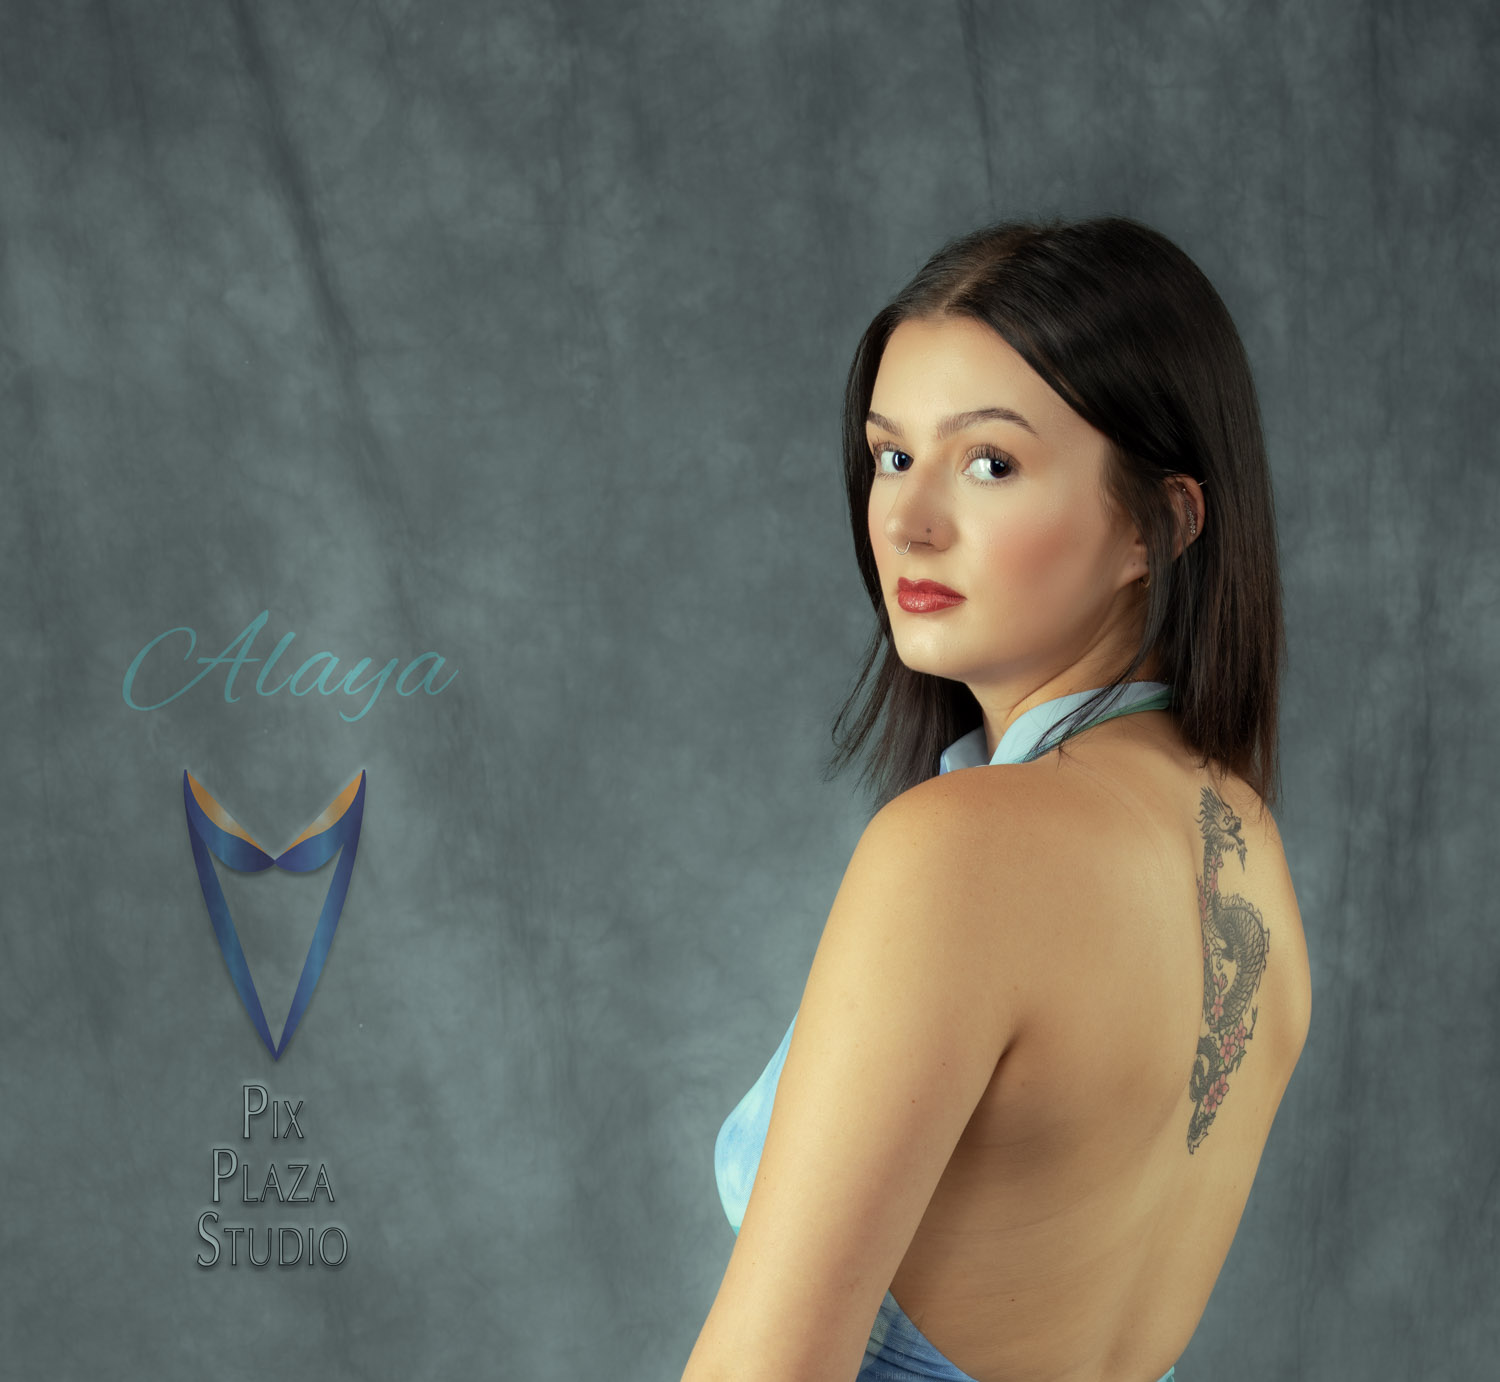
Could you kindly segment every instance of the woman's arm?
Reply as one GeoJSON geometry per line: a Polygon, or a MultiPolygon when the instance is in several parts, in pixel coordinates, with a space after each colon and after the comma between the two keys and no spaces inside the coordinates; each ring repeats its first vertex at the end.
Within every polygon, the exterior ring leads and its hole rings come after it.
{"type": "Polygon", "coordinates": [[[856,1378],[875,1316],[947,1163],[1013,1032],[1021,995],[1007,954],[1017,945],[1016,902],[1026,888],[994,889],[996,876],[1019,883],[1028,871],[1024,804],[996,802],[999,776],[955,773],[923,783],[890,803],[871,820],[854,852],[821,937],[797,1015],[752,1193],[724,1278],[681,1382],[826,1382],[856,1378]],[[998,840],[977,831],[981,819],[1018,821],[1017,830],[998,840]]]}

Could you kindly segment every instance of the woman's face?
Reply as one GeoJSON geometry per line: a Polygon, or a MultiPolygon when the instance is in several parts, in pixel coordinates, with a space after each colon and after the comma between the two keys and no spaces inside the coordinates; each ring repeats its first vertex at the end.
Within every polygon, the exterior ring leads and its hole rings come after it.
{"type": "Polygon", "coordinates": [[[1107,512],[1103,491],[1108,440],[1069,408],[1000,335],[969,317],[908,319],[894,330],[882,355],[866,427],[874,474],[868,508],[869,533],[898,654],[907,667],[968,684],[987,713],[1007,716],[1019,703],[1106,684],[1132,653],[1142,599],[1136,582],[1146,571],[1144,546],[1127,518],[1107,512]],[[935,582],[962,598],[923,597],[903,590],[907,583],[935,582]]]}

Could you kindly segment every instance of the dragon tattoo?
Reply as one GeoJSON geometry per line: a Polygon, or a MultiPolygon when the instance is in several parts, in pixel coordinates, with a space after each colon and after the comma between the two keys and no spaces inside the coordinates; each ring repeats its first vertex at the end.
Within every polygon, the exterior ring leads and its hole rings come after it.
{"type": "Polygon", "coordinates": [[[1197,1150],[1227,1094],[1229,1077],[1238,1069],[1254,1030],[1258,1009],[1252,1005],[1267,963],[1270,935],[1254,905],[1239,895],[1221,895],[1218,888],[1219,869],[1226,850],[1236,850],[1243,870],[1247,848],[1240,833],[1242,821],[1212,789],[1202,787],[1199,820],[1204,841],[1203,875],[1197,880],[1204,978],[1203,1021],[1188,1090],[1194,1104],[1187,1135],[1189,1153],[1197,1150]]]}

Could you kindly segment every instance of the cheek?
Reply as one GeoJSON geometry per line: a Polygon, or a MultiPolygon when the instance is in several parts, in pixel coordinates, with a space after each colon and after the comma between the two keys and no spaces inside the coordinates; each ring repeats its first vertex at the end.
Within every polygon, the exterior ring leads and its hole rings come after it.
{"type": "Polygon", "coordinates": [[[1061,597],[1070,597],[1092,578],[1091,553],[1096,535],[1084,530],[1074,509],[1060,506],[1028,516],[1016,515],[1013,520],[985,534],[983,562],[1005,589],[1036,598],[1054,592],[1061,597]]]}

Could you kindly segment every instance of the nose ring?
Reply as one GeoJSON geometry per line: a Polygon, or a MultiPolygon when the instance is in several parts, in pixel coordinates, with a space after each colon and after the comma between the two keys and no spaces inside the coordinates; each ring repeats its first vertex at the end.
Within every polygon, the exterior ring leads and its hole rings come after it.
{"type": "Polygon", "coordinates": [[[906,555],[909,550],[911,543],[910,539],[905,548],[899,549],[895,549],[893,543],[892,546],[898,555],[906,555]]]}

